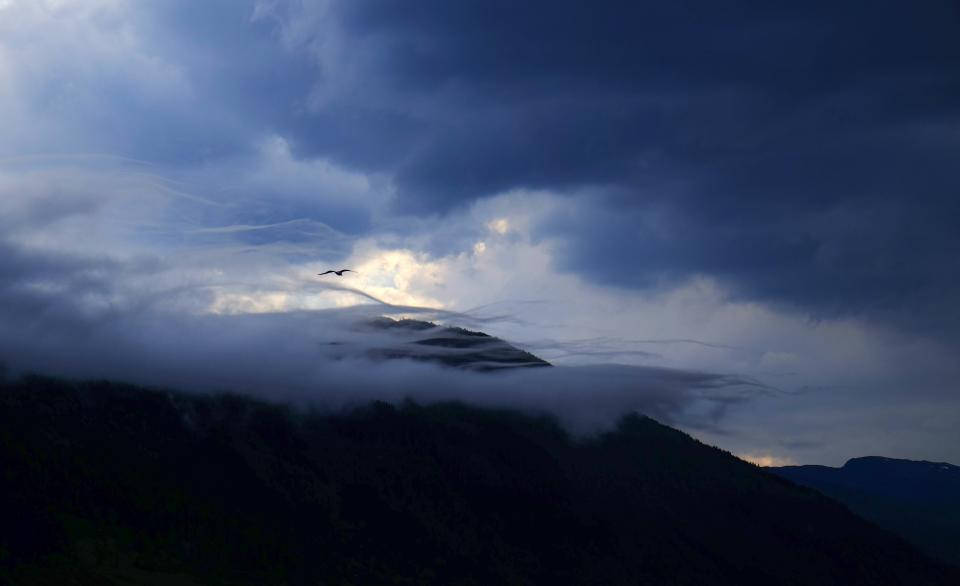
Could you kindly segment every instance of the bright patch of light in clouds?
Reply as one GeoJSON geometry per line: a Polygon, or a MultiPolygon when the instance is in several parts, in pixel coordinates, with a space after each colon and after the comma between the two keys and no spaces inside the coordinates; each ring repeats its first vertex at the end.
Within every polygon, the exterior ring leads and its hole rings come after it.
{"type": "Polygon", "coordinates": [[[766,454],[741,454],[737,457],[761,467],[775,467],[796,465],[796,463],[793,459],[786,457],[782,457],[766,454]]]}
{"type": "Polygon", "coordinates": [[[506,234],[509,228],[509,223],[507,219],[503,218],[498,218],[488,223],[487,225],[490,230],[499,234],[502,235],[506,234]]]}
{"type": "Polygon", "coordinates": [[[445,302],[430,294],[442,289],[448,269],[444,260],[432,260],[425,254],[403,249],[395,250],[379,250],[368,244],[362,244],[353,256],[356,275],[344,274],[345,282],[365,291],[391,304],[444,308],[445,302]]]}

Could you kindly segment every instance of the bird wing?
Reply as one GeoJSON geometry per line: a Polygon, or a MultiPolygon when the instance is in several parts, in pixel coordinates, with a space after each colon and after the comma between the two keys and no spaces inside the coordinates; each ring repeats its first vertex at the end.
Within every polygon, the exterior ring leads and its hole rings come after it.
{"type": "Polygon", "coordinates": [[[325,275],[330,273],[334,273],[336,271],[330,270],[326,271],[322,273],[317,274],[319,275],[325,275]]]}
{"type": "Polygon", "coordinates": [[[337,274],[342,274],[344,272],[356,272],[349,269],[343,269],[337,274]]]}

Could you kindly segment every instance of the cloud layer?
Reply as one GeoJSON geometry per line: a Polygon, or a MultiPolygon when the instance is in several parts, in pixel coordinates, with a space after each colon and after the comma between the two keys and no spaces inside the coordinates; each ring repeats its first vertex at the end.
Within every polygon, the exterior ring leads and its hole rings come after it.
{"type": "MultiPolygon", "coordinates": [[[[960,459],[941,447],[957,398],[956,350],[960,342],[960,208],[954,160],[960,140],[960,46],[955,42],[958,14],[953,2],[765,3],[693,3],[436,1],[263,0],[142,3],[125,0],[7,0],[0,2],[0,266],[6,352],[25,364],[81,368],[113,344],[125,352],[110,372],[151,372],[144,355],[170,356],[164,371],[203,374],[190,357],[205,351],[165,353],[158,340],[196,337],[216,352],[240,352],[247,334],[314,345],[315,339],[291,334],[293,315],[341,325],[329,310],[367,302],[436,308],[439,318],[487,329],[561,364],[584,366],[612,360],[648,370],[630,372],[649,383],[663,366],[686,372],[736,373],[790,393],[790,416],[767,400],[737,405],[717,441],[750,453],[795,459],[853,457],[890,428],[890,409],[910,415],[910,424],[897,435],[915,456],[960,459]],[[830,420],[845,412],[855,440],[811,438],[811,421],[830,420]],[[359,272],[337,285],[314,280],[317,272],[346,263],[359,272]],[[227,346],[217,327],[236,332],[227,346]]],[[[270,348],[248,347],[283,364],[270,348]]]]}
{"type": "Polygon", "coordinates": [[[319,408],[339,408],[374,400],[399,401],[411,399],[427,402],[453,400],[551,413],[579,433],[590,433],[611,425],[623,414],[639,410],[669,422],[680,422],[700,428],[714,428],[727,407],[751,398],[763,386],[742,377],[654,367],[607,366],[543,368],[481,374],[408,359],[382,359],[377,356],[401,350],[406,356],[457,351],[412,344],[416,331],[370,327],[370,319],[386,314],[477,321],[473,316],[430,309],[376,303],[337,309],[275,313],[199,314],[167,309],[140,296],[126,296],[113,290],[111,283],[144,269],[136,264],[75,262],[25,252],[6,246],[3,250],[3,285],[0,289],[0,354],[10,376],[33,372],[80,378],[103,378],[206,392],[226,389],[319,408]]]}

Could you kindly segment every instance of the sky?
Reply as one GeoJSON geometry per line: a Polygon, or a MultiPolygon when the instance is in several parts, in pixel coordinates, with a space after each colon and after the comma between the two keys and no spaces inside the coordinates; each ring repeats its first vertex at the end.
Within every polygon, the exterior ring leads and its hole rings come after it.
{"type": "Polygon", "coordinates": [[[551,411],[578,430],[600,429],[628,410],[642,410],[728,451],[761,463],[840,464],[852,456],[878,455],[960,463],[960,9],[954,1],[665,2],[300,0],[0,0],[0,359],[9,373],[31,370],[69,376],[102,376],[195,389],[238,388],[272,398],[340,405],[370,398],[457,399],[551,411]],[[495,334],[556,364],[552,373],[459,374],[423,364],[370,364],[330,356],[330,343],[366,348],[395,343],[357,325],[376,315],[434,320],[495,334]],[[316,273],[346,266],[356,271],[337,278],[316,273]]]}

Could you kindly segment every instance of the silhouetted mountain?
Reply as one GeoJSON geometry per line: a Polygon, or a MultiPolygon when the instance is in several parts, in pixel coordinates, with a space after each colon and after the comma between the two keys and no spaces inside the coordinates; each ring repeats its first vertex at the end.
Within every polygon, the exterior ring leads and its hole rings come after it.
{"type": "Polygon", "coordinates": [[[398,334],[401,341],[390,346],[366,351],[369,358],[390,359],[402,358],[439,363],[448,366],[472,370],[486,371],[520,367],[536,367],[551,366],[548,362],[528,352],[521,350],[501,339],[486,334],[457,327],[443,327],[429,322],[407,319],[397,320],[384,317],[366,322],[365,326],[398,334]]]}
{"type": "Polygon", "coordinates": [[[822,466],[791,466],[768,469],[799,484],[814,488],[846,504],[851,510],[883,527],[899,533],[930,554],[960,566],[960,467],[945,463],[873,457],[852,458],[841,468],[822,466]]]}
{"type": "Polygon", "coordinates": [[[380,402],[342,414],[309,413],[234,395],[191,395],[102,382],[70,383],[40,377],[0,385],[0,582],[8,584],[488,584],[837,584],[958,584],[959,575],[816,492],[793,484],[643,416],[626,416],[616,430],[589,438],[570,438],[551,418],[451,404],[391,406],[380,402]]]}

